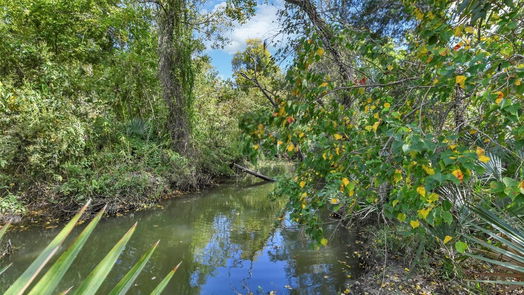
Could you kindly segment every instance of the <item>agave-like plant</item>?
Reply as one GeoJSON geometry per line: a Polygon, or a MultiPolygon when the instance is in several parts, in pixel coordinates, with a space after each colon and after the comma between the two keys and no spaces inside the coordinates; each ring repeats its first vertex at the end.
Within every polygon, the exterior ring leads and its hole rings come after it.
{"type": "MultiPolygon", "coordinates": [[[[65,226],[60,232],[46,247],[31,264],[6,291],[3,295],[20,295],[24,294],[35,295],[48,295],[53,294],[58,285],[100,220],[105,211],[105,206],[76,238],[70,247],[64,251],[61,255],[39,280],[35,281],[44,268],[59,249],[65,240],[70,234],[91,202],[88,202],[65,226]]],[[[136,222],[113,247],[84,280],[76,288],[72,287],[59,294],[71,293],[77,295],[91,295],[96,293],[114,265],[134,232],[136,227],[136,222]]],[[[136,263],[108,294],[113,295],[125,294],[130,288],[152,255],[158,245],[158,240],[136,263]]],[[[180,264],[179,262],[164,278],[150,294],[155,295],[160,294],[165,288],[173,276],[180,264]]],[[[0,229],[0,242],[6,232],[9,224],[0,229]]],[[[9,265],[0,270],[0,275],[11,266],[9,265]]]]}
{"type": "Polygon", "coordinates": [[[520,281],[498,280],[479,280],[479,282],[500,284],[517,285],[524,286],[524,246],[524,226],[522,220],[518,217],[503,217],[503,214],[493,212],[479,206],[470,206],[469,208],[484,222],[485,226],[472,225],[472,227],[489,237],[489,243],[472,235],[466,235],[466,238],[478,246],[478,254],[469,253],[465,253],[470,257],[486,262],[499,267],[502,271],[489,274],[490,276],[512,278],[518,279],[520,281]]]}

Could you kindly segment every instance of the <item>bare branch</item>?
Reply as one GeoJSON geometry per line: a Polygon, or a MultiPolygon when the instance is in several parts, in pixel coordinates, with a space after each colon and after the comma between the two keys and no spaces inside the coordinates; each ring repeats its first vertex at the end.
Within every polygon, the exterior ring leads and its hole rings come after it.
{"type": "Polygon", "coordinates": [[[273,107],[277,108],[278,106],[275,101],[271,96],[268,90],[263,87],[256,78],[251,78],[244,73],[245,72],[240,71],[239,74],[246,79],[254,83],[256,87],[260,89],[264,96],[269,100],[273,107]]]}

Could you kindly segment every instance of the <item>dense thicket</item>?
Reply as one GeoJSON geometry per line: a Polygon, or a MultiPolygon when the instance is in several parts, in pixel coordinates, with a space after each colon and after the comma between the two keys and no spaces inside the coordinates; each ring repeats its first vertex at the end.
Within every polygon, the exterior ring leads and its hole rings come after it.
{"type": "MultiPolygon", "coordinates": [[[[0,213],[22,213],[29,205],[40,206],[59,204],[56,209],[71,210],[92,197],[96,203],[110,202],[114,208],[136,206],[155,200],[175,188],[184,189],[205,185],[214,177],[231,173],[228,166],[239,155],[237,119],[241,113],[256,106],[256,102],[219,78],[200,51],[205,47],[190,33],[196,27],[185,22],[197,20],[187,17],[168,33],[178,42],[159,50],[157,18],[168,17],[152,2],[99,0],[95,1],[16,1],[2,0],[0,7],[0,153],[0,213]],[[173,93],[158,81],[168,78],[181,93],[173,93]],[[192,151],[190,158],[185,155],[179,146],[190,146],[192,151]],[[163,53],[173,59],[169,65],[159,61],[163,53]],[[173,132],[173,124],[181,122],[186,130],[173,132]],[[178,132],[182,132],[184,143],[176,142],[178,132]],[[159,66],[168,73],[159,72],[159,66]]],[[[173,13],[187,13],[184,8],[173,13]]],[[[241,12],[229,9],[228,13],[241,12]]]]}
{"type": "MultiPolygon", "coordinates": [[[[290,33],[302,32],[303,38],[297,43],[296,56],[286,76],[286,95],[273,97],[277,105],[271,112],[258,112],[243,122],[243,128],[251,134],[251,150],[267,154],[283,154],[299,159],[295,175],[279,183],[277,193],[289,196],[292,219],[307,225],[310,233],[322,244],[329,243],[322,230],[326,210],[343,219],[362,220],[372,216],[384,223],[395,225],[397,235],[403,236],[406,247],[412,240],[419,254],[424,247],[441,247],[464,252],[471,241],[467,234],[480,231],[464,225],[475,223],[474,214],[466,208],[474,204],[521,216],[524,212],[524,132],[523,117],[524,69],[524,15],[521,1],[400,1],[387,5],[382,1],[334,1],[288,0],[285,13],[280,14],[286,19],[290,33]],[[341,11],[350,14],[362,12],[364,19],[352,21],[336,21],[341,11]],[[401,36],[387,28],[394,22],[405,31],[401,36]],[[374,7],[375,14],[369,14],[366,7],[374,7]],[[393,16],[394,11],[400,12],[400,19],[393,16]],[[361,3],[353,7],[345,5],[354,2],[361,3]],[[306,30],[300,30],[300,24],[307,24],[306,30]]],[[[522,232],[510,238],[520,239],[522,232]]]]}

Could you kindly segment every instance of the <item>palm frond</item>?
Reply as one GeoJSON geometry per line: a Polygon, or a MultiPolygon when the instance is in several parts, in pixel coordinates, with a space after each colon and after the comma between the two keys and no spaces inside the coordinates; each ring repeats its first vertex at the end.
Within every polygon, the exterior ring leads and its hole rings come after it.
{"type": "MultiPolygon", "coordinates": [[[[475,245],[476,253],[466,253],[467,256],[485,262],[502,269],[502,273],[504,277],[513,277],[515,278],[524,276],[524,233],[522,220],[517,217],[506,216],[500,212],[494,212],[479,206],[471,206],[467,207],[484,223],[481,225],[474,225],[473,227],[479,233],[486,235],[487,239],[482,239],[473,235],[466,235],[466,238],[475,245]]],[[[524,282],[515,281],[493,280],[480,280],[477,282],[516,285],[524,285],[524,282]]],[[[493,276],[498,276],[494,273],[493,276]]]]}

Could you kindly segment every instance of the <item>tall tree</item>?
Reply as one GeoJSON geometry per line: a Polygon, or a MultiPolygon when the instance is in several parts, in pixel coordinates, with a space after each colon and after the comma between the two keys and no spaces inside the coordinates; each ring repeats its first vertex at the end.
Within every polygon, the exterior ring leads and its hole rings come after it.
{"type": "Polygon", "coordinates": [[[191,153],[190,134],[191,125],[190,123],[191,91],[193,77],[191,67],[191,55],[192,51],[191,42],[192,29],[187,25],[188,21],[188,9],[186,0],[151,0],[150,2],[157,4],[158,8],[158,45],[159,65],[158,69],[163,98],[168,108],[167,126],[173,141],[174,149],[181,154],[186,156],[191,153]]]}
{"type": "Polygon", "coordinates": [[[204,31],[205,35],[210,36],[232,20],[243,21],[254,12],[254,1],[234,0],[228,1],[225,9],[215,10],[210,13],[199,14],[200,9],[196,7],[197,1],[192,2],[187,0],[146,0],[142,2],[156,3],[158,10],[158,43],[159,65],[159,76],[162,89],[162,94],[169,111],[167,123],[173,142],[174,149],[179,153],[185,156],[192,155],[191,140],[191,118],[192,92],[194,75],[191,60],[197,44],[193,37],[194,30],[204,31]]]}
{"type": "Polygon", "coordinates": [[[277,107],[275,90],[272,90],[280,77],[280,70],[267,48],[265,43],[258,39],[249,39],[247,42],[247,47],[244,51],[236,53],[232,60],[232,65],[236,84],[244,91],[247,92],[252,88],[258,89],[271,104],[273,107],[277,107]]]}

